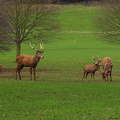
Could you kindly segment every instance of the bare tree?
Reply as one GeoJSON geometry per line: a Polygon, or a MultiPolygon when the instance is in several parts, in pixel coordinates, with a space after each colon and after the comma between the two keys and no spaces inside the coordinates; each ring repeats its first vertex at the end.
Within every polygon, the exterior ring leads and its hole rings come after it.
{"type": "Polygon", "coordinates": [[[40,39],[42,35],[42,31],[53,29],[55,27],[55,23],[53,26],[54,20],[52,19],[56,18],[53,16],[55,15],[52,8],[45,4],[36,4],[38,3],[31,1],[33,0],[25,0],[27,1],[21,0],[10,0],[12,1],[5,2],[2,8],[1,13],[2,11],[1,16],[4,20],[4,26],[8,26],[4,28],[0,26],[0,30],[6,39],[11,39],[16,45],[16,56],[20,55],[21,51],[21,45],[24,41],[29,40],[34,38],[39,39],[40,39]]]}
{"type": "Polygon", "coordinates": [[[120,42],[120,0],[107,0],[102,7],[100,14],[101,12],[101,14],[97,22],[98,25],[99,23],[99,26],[96,26],[104,33],[102,34],[101,35],[102,39],[110,42],[116,42],[114,43],[118,42],[116,43],[120,42]]]}

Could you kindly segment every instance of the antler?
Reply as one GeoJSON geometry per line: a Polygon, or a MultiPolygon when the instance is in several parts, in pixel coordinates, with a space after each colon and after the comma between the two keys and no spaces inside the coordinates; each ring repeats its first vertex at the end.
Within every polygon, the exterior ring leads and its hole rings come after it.
{"type": "Polygon", "coordinates": [[[42,39],[41,42],[39,46],[40,51],[42,49],[44,49],[42,39]]]}
{"type": "Polygon", "coordinates": [[[30,48],[34,49],[32,50],[38,50],[35,48],[35,44],[34,47],[31,43],[31,41],[29,44],[30,48]]]}
{"type": "Polygon", "coordinates": [[[40,42],[39,49],[43,49],[42,44],[40,42]]]}
{"type": "Polygon", "coordinates": [[[30,49],[31,48],[34,50],[43,50],[44,49],[42,41],[39,45],[39,48],[35,48],[35,43],[34,46],[30,43],[32,42],[29,42],[30,49]]]}

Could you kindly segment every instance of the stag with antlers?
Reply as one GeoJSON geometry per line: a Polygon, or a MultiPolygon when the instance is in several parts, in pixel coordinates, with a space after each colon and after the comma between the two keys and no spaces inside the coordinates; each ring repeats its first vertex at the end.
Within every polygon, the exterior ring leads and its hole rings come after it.
{"type": "Polygon", "coordinates": [[[16,61],[17,65],[16,70],[16,80],[18,77],[19,76],[20,81],[21,79],[21,70],[25,67],[29,67],[30,69],[31,79],[31,81],[34,75],[34,80],[36,80],[36,69],[38,62],[39,64],[40,59],[44,58],[43,57],[44,50],[43,49],[43,44],[41,43],[40,42],[39,49],[35,48],[35,45],[32,45],[31,43],[29,44],[32,49],[36,51],[36,54],[34,56],[24,55],[20,55],[16,57],[16,61]]]}

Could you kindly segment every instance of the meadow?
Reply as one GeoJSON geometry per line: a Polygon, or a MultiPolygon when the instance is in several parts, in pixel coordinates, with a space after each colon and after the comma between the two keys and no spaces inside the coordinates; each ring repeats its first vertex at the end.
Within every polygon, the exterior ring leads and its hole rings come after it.
{"type": "MultiPolygon", "coordinates": [[[[29,71],[23,73],[23,79],[20,81],[16,81],[14,78],[15,74],[14,72],[1,74],[0,76],[10,76],[10,78],[0,79],[0,120],[115,120],[120,119],[120,84],[119,79],[120,75],[119,71],[120,65],[120,57],[119,53],[120,45],[111,43],[101,40],[99,34],[100,30],[96,28],[95,23],[95,19],[100,13],[100,7],[98,6],[71,5],[67,5],[62,7],[59,12],[59,18],[61,29],[53,39],[49,38],[49,42],[44,44],[45,50],[44,56],[45,55],[44,59],[39,62],[38,69],[41,69],[37,74],[38,77],[36,81],[32,81],[28,78],[29,74],[29,71]],[[98,56],[102,57],[109,56],[113,59],[113,82],[104,82],[101,78],[100,74],[98,71],[95,81],[89,79],[85,81],[81,81],[82,73],[83,75],[82,68],[85,64],[93,63],[92,56],[98,56]]],[[[15,49],[12,50],[6,53],[1,53],[0,63],[2,63],[5,68],[16,68],[15,59],[15,49]]],[[[28,54],[33,55],[34,51],[30,49],[27,42],[22,45],[22,54],[28,54]]]]}

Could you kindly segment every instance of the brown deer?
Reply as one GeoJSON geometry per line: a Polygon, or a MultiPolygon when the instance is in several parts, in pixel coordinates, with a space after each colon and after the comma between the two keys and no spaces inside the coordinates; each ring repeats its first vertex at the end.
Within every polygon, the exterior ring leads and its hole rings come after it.
{"type": "Polygon", "coordinates": [[[94,61],[101,60],[101,63],[100,64],[103,68],[103,70],[106,64],[112,65],[112,58],[108,57],[101,58],[98,56],[94,57],[93,58],[94,61]]]}
{"type": "Polygon", "coordinates": [[[107,64],[112,65],[112,59],[109,57],[104,57],[102,60],[101,65],[103,66],[103,70],[106,65],[107,64]]]}
{"type": "Polygon", "coordinates": [[[84,66],[83,71],[84,71],[83,78],[82,79],[86,78],[87,79],[88,74],[91,74],[91,78],[92,78],[96,79],[94,78],[96,71],[98,71],[100,67],[101,60],[97,60],[94,64],[88,64],[84,66]]]}
{"type": "Polygon", "coordinates": [[[24,55],[20,55],[16,57],[16,61],[17,65],[16,70],[16,80],[18,77],[19,76],[20,81],[21,79],[21,70],[25,67],[30,67],[31,81],[32,79],[32,75],[34,75],[34,81],[36,78],[36,69],[38,62],[39,64],[40,59],[44,58],[43,57],[44,50],[43,49],[43,45],[41,42],[38,50],[37,48],[36,50],[35,45],[33,46],[30,42],[30,47],[37,52],[36,53],[34,56],[24,55]]]}
{"type": "Polygon", "coordinates": [[[113,68],[112,64],[108,64],[108,63],[104,65],[104,69],[102,73],[102,76],[103,80],[107,81],[106,80],[108,81],[109,76],[110,77],[110,81],[112,81],[112,74],[111,76],[112,72],[112,66],[113,68]]]}

